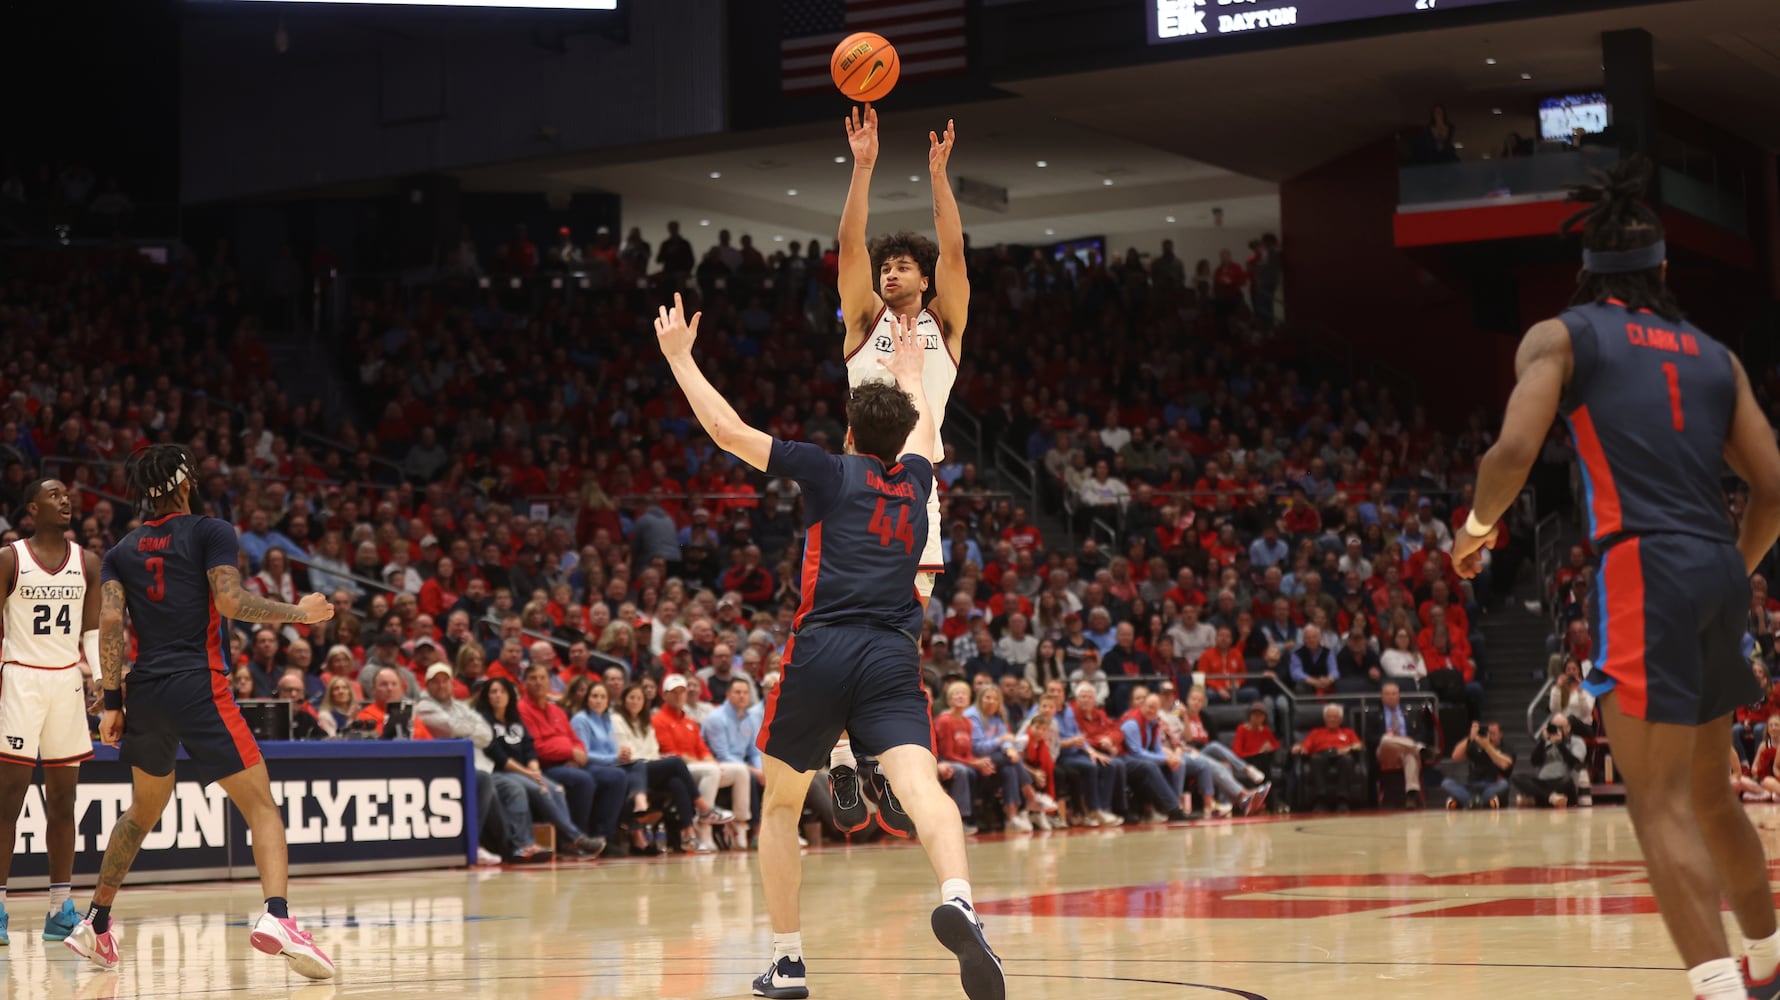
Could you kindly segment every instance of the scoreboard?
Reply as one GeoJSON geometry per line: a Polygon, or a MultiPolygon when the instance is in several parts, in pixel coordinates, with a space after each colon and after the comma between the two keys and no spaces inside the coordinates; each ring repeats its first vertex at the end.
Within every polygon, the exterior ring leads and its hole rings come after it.
{"type": "Polygon", "coordinates": [[[1281,32],[1295,28],[1414,14],[1430,15],[1447,10],[1518,2],[1522,0],[1148,0],[1149,43],[1160,44],[1281,32]]]}

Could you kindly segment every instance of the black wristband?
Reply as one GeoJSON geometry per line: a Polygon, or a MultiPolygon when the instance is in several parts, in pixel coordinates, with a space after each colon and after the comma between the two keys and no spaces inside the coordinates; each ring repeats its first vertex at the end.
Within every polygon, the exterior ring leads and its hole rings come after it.
{"type": "Polygon", "coordinates": [[[123,692],[119,689],[103,689],[103,708],[108,711],[121,711],[123,707],[123,692]]]}

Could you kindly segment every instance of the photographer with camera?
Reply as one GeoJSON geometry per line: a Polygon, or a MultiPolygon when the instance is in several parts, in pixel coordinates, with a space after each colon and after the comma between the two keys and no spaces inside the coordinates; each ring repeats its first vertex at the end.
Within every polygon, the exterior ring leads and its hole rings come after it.
{"type": "Polygon", "coordinates": [[[1566,808],[1577,799],[1575,773],[1584,767],[1585,749],[1582,739],[1572,733],[1569,716],[1559,713],[1548,719],[1541,739],[1536,742],[1531,757],[1534,775],[1513,775],[1511,780],[1520,797],[1520,805],[1546,804],[1554,808],[1566,808]]]}
{"type": "Polygon", "coordinates": [[[1486,803],[1490,809],[1499,808],[1510,787],[1509,774],[1514,764],[1514,755],[1503,746],[1503,734],[1499,722],[1473,722],[1468,737],[1460,742],[1452,754],[1452,760],[1466,764],[1468,769],[1465,782],[1446,777],[1441,784],[1448,797],[1447,809],[1477,808],[1486,803]]]}

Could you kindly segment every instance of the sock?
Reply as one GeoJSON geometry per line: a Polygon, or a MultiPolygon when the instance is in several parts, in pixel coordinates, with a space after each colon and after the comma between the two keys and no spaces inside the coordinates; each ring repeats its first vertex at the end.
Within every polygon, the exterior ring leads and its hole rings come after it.
{"type": "Polygon", "coordinates": [[[103,934],[109,932],[111,922],[110,918],[111,907],[107,905],[101,905],[94,902],[90,907],[86,918],[91,924],[96,934],[103,934]]]}
{"type": "Polygon", "coordinates": [[[773,958],[775,962],[781,958],[788,958],[800,962],[803,956],[801,938],[801,932],[794,932],[782,934],[774,932],[773,937],[773,958]]]}
{"type": "Polygon", "coordinates": [[[974,909],[974,904],[971,887],[968,881],[963,879],[947,879],[942,882],[940,893],[943,902],[950,902],[953,898],[960,899],[974,909]]]}
{"type": "Polygon", "coordinates": [[[289,919],[288,906],[287,900],[283,897],[270,897],[265,900],[266,911],[277,919],[289,919]]]}
{"type": "Polygon", "coordinates": [[[841,739],[832,750],[830,757],[831,768],[844,766],[857,770],[857,760],[850,747],[850,741],[846,739],[841,739]]]}
{"type": "Polygon", "coordinates": [[[1776,970],[1780,968],[1780,931],[1766,938],[1759,940],[1744,938],[1751,982],[1764,982],[1773,976],[1776,970]]]}
{"type": "Polygon", "coordinates": [[[0,908],[3,910],[6,896],[6,885],[0,885],[0,908]]]}
{"type": "Polygon", "coordinates": [[[1688,971],[1689,981],[1697,1000],[1747,1000],[1747,992],[1738,963],[1729,958],[1722,958],[1694,967],[1688,971]]]}
{"type": "MultiPolygon", "coordinates": [[[[71,899],[71,883],[52,883],[50,887],[49,912],[53,914],[60,911],[65,903],[71,899]]],[[[4,889],[0,889],[1,894],[4,889]]]]}

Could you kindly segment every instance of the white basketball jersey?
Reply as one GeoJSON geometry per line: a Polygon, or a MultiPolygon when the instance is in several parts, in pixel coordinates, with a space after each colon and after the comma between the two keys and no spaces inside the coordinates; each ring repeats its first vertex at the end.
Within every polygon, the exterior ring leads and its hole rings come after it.
{"type": "MultiPolygon", "coordinates": [[[[922,309],[917,322],[917,332],[927,353],[922,380],[925,395],[936,424],[933,452],[930,458],[937,465],[944,457],[941,431],[950,394],[956,379],[958,365],[952,356],[939,320],[930,310],[922,309]]],[[[849,387],[872,381],[895,382],[893,378],[877,360],[881,358],[887,361],[894,355],[894,318],[882,307],[863,343],[846,359],[849,387]]]]}
{"type": "Polygon", "coordinates": [[[77,666],[82,656],[80,644],[87,584],[80,548],[71,544],[62,566],[49,569],[40,564],[31,550],[27,540],[13,541],[18,575],[4,609],[4,638],[0,653],[5,663],[52,669],[77,666]]]}

